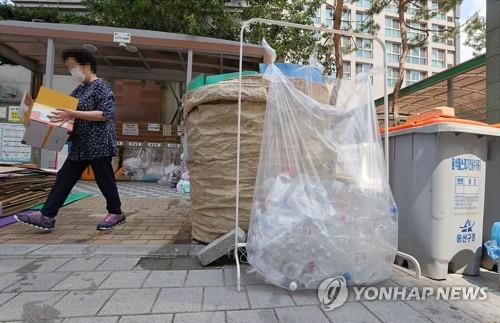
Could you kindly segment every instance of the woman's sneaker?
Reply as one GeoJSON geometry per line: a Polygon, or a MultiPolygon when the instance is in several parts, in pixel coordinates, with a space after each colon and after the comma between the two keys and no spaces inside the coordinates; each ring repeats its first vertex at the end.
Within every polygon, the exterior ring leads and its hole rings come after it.
{"type": "Polygon", "coordinates": [[[27,211],[18,214],[14,216],[15,220],[21,223],[46,231],[53,231],[55,224],[55,219],[44,216],[41,212],[37,211],[27,211]]]}
{"type": "Polygon", "coordinates": [[[122,224],[126,222],[126,218],[125,215],[121,214],[109,214],[98,224],[97,225],[97,230],[106,231],[104,230],[109,230],[116,226],[117,225],[122,224]]]}

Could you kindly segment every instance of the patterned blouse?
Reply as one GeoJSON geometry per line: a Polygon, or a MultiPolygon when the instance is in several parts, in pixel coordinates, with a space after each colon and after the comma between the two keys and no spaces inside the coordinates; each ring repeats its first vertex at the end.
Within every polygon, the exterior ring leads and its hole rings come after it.
{"type": "Polygon", "coordinates": [[[97,79],[89,83],[79,85],[70,95],[79,99],[77,111],[102,111],[106,120],[104,121],[91,121],[76,119],[74,123],[74,128],[71,137],[72,143],[69,158],[75,161],[91,160],[106,157],[115,156],[118,152],[115,133],[115,105],[114,96],[110,85],[101,79],[97,79]]]}

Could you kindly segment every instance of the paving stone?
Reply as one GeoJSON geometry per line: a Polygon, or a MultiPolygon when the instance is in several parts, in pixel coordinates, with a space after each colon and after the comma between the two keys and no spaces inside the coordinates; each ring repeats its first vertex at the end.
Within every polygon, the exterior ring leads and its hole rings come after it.
{"type": "Polygon", "coordinates": [[[51,272],[62,266],[70,260],[69,258],[42,258],[38,259],[33,259],[33,261],[20,268],[17,269],[16,272],[24,273],[41,272],[51,272]]]}
{"type": "Polygon", "coordinates": [[[247,286],[247,292],[249,297],[250,305],[251,309],[264,308],[269,308],[282,307],[293,306],[294,304],[291,298],[286,290],[274,286],[264,285],[259,286],[247,286]]]}
{"type": "Polygon", "coordinates": [[[74,291],[70,292],[54,305],[54,308],[59,311],[62,317],[69,317],[92,316],[97,314],[104,304],[111,296],[114,292],[110,290],[98,290],[94,291],[74,291]]]}
{"type": "Polygon", "coordinates": [[[7,273],[3,274],[0,274],[0,291],[15,283],[21,279],[25,276],[25,274],[17,273],[7,273]]]}
{"type": "Polygon", "coordinates": [[[56,245],[47,245],[42,247],[31,253],[31,254],[36,255],[77,255],[84,254],[89,245],[83,244],[60,244],[56,245]]]}
{"type": "Polygon", "coordinates": [[[144,256],[154,252],[158,247],[153,246],[141,245],[97,245],[93,254],[98,255],[127,255],[134,256],[132,255],[140,256],[144,256]]]}
{"type": "Polygon", "coordinates": [[[275,313],[272,309],[264,309],[260,310],[251,310],[227,311],[227,323],[278,323],[275,313]]]}
{"type": "Polygon", "coordinates": [[[182,287],[184,284],[186,278],[187,272],[186,270],[170,270],[166,271],[152,271],[151,273],[144,283],[143,287],[182,287]]]}
{"type": "Polygon", "coordinates": [[[54,309],[52,305],[63,296],[66,292],[24,292],[5,303],[0,307],[0,321],[19,320],[37,322],[46,318],[46,320],[59,317],[59,312],[54,309]]]}
{"type": "Polygon", "coordinates": [[[331,311],[324,311],[327,317],[334,322],[364,323],[377,323],[382,322],[360,303],[353,302],[351,303],[346,303],[340,307],[335,309],[331,311]]]}
{"type": "Polygon", "coordinates": [[[318,299],[318,295],[316,290],[299,290],[290,292],[292,298],[295,303],[296,304],[300,306],[307,305],[319,305],[320,303],[318,299]]]}
{"type": "Polygon", "coordinates": [[[160,289],[126,289],[124,290],[118,290],[105,305],[99,314],[103,316],[110,315],[121,315],[144,314],[149,314],[160,289]]]}
{"type": "Polygon", "coordinates": [[[368,309],[384,322],[399,323],[399,322],[403,323],[410,322],[414,323],[421,322],[431,322],[419,313],[403,302],[399,301],[369,301],[362,304],[368,308],[368,309]]]}
{"type": "MultiPolygon", "coordinates": [[[[241,286],[252,285],[265,285],[266,283],[261,279],[259,279],[256,273],[250,273],[246,272],[251,268],[247,266],[242,266],[240,270],[241,275],[240,282],[241,286]]],[[[236,266],[224,266],[224,273],[225,285],[232,286],[237,284],[236,279],[236,266]]]]}
{"type": "MultiPolygon", "coordinates": [[[[2,258],[4,259],[0,259],[0,273],[2,273],[15,272],[16,270],[25,266],[33,261],[33,259],[28,259],[8,258],[2,258]]],[[[4,245],[2,245],[1,249],[3,249],[4,245]]]]}
{"type": "Polygon", "coordinates": [[[7,292],[33,291],[47,291],[49,290],[59,283],[69,275],[69,273],[53,272],[51,273],[38,273],[28,274],[14,284],[4,290],[7,292]]]}
{"type": "Polygon", "coordinates": [[[107,259],[95,270],[102,271],[112,271],[131,270],[135,267],[139,260],[139,258],[135,257],[131,258],[123,257],[120,258],[116,257],[111,257],[107,259]]]}
{"type": "Polygon", "coordinates": [[[275,311],[280,323],[296,323],[303,322],[326,323],[330,323],[327,318],[319,308],[318,306],[305,306],[301,307],[294,307],[276,308],[275,311]]]}
{"type": "Polygon", "coordinates": [[[0,256],[10,256],[25,255],[30,253],[42,247],[43,247],[43,245],[37,244],[27,244],[15,245],[9,244],[11,245],[2,245],[2,248],[0,248],[0,256]]]}
{"type": "Polygon", "coordinates": [[[214,310],[228,310],[249,309],[249,306],[246,294],[243,289],[239,292],[237,291],[235,286],[224,286],[222,287],[206,287],[204,290],[204,295],[203,310],[213,311],[214,310]]]}
{"type": "Polygon", "coordinates": [[[167,244],[169,245],[164,245],[160,247],[156,246],[156,249],[153,250],[150,254],[151,255],[168,256],[188,256],[191,246],[190,244],[177,244],[173,245],[171,244],[167,244]]]}
{"type": "Polygon", "coordinates": [[[224,285],[223,282],[223,270],[217,269],[212,270],[189,270],[186,282],[186,286],[220,286],[224,285]]]}
{"type": "Polygon", "coordinates": [[[0,296],[0,305],[1,305],[11,299],[18,294],[16,293],[1,293],[0,296]]]}
{"type": "Polygon", "coordinates": [[[111,274],[102,284],[99,288],[102,289],[108,289],[131,288],[140,288],[148,275],[150,271],[118,271],[111,274]]]}
{"type": "Polygon", "coordinates": [[[58,269],[57,271],[73,271],[77,272],[86,271],[92,271],[96,269],[102,262],[104,262],[105,258],[100,258],[89,257],[85,258],[75,258],[70,261],[58,269]]]}
{"type": "Polygon", "coordinates": [[[497,305],[495,306],[490,303],[491,302],[478,300],[474,301],[448,301],[452,306],[464,312],[478,320],[482,322],[498,322],[500,317],[500,306],[497,305]]]}
{"type": "Polygon", "coordinates": [[[174,323],[195,323],[193,322],[200,323],[225,323],[225,312],[203,312],[201,313],[186,313],[176,314],[174,318],[174,323]]]}
{"type": "Polygon", "coordinates": [[[109,276],[109,272],[77,272],[72,274],[60,283],[53,288],[53,290],[82,290],[97,289],[100,284],[109,276]]]}
{"type": "Polygon", "coordinates": [[[111,316],[107,317],[93,317],[73,318],[69,318],[64,320],[63,323],[114,323],[118,322],[119,317],[117,316],[111,316]]]}
{"type": "Polygon", "coordinates": [[[123,316],[120,318],[119,323],[168,323],[172,322],[173,318],[173,314],[153,314],[149,315],[145,315],[127,316],[123,316]]]}
{"type": "Polygon", "coordinates": [[[203,292],[202,288],[196,287],[192,287],[190,288],[165,288],[160,291],[160,294],[153,308],[153,313],[167,313],[190,312],[202,311],[202,302],[203,292]]]}
{"type": "Polygon", "coordinates": [[[435,322],[443,323],[466,322],[472,322],[477,321],[470,316],[457,308],[446,302],[434,299],[427,299],[424,301],[409,301],[405,303],[418,312],[422,314],[431,320],[435,322]]]}

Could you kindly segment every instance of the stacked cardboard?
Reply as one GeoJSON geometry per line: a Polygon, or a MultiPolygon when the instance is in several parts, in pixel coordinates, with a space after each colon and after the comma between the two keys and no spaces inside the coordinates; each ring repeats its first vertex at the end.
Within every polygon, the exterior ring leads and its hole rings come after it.
{"type": "Polygon", "coordinates": [[[46,172],[41,170],[33,169],[27,169],[12,167],[4,167],[0,166],[0,217],[11,215],[24,210],[28,209],[45,201],[55,181],[56,177],[53,173],[46,172]]]}
{"type": "Polygon", "coordinates": [[[136,123],[116,122],[116,136],[118,141],[148,142],[180,143],[180,136],[183,132],[182,127],[155,123],[136,123]]]}

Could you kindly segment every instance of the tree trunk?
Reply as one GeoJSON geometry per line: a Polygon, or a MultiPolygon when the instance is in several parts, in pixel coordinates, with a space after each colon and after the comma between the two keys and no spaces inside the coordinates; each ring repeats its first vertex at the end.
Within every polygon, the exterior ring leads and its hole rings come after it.
{"type": "MultiPolygon", "coordinates": [[[[333,34],[334,50],[335,59],[336,73],[336,79],[342,79],[343,73],[343,62],[342,58],[341,39],[341,35],[337,34],[333,34]]],[[[341,22],[343,11],[343,0],[337,0],[337,5],[335,9],[334,18],[334,22],[333,27],[335,30],[339,30],[341,26],[341,22]]]]}
{"type": "Polygon", "coordinates": [[[399,71],[398,78],[395,85],[393,93],[393,100],[392,109],[394,122],[396,125],[399,124],[399,95],[401,87],[402,87],[405,75],[405,66],[406,60],[409,50],[408,37],[407,33],[408,29],[405,23],[405,12],[407,8],[407,1],[399,1],[398,9],[399,19],[400,32],[401,36],[401,52],[399,62],[399,71]]]}

